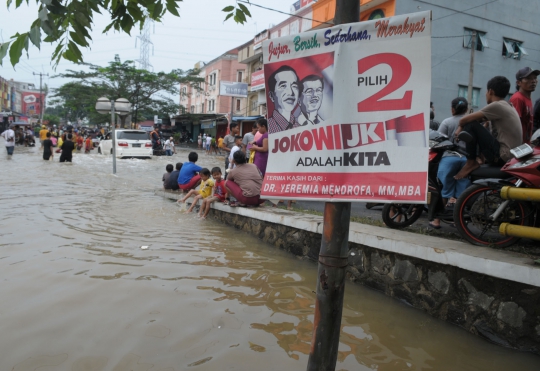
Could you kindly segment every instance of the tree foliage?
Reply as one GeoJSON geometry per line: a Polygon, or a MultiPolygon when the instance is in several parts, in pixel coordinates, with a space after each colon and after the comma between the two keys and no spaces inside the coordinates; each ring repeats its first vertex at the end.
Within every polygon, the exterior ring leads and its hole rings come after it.
{"type": "MultiPolygon", "coordinates": [[[[166,13],[179,17],[179,3],[183,0],[35,0],[39,6],[38,16],[32,24],[29,31],[21,34],[17,33],[11,37],[9,41],[0,44],[0,65],[8,52],[11,64],[15,66],[19,61],[24,51],[28,54],[30,43],[40,48],[41,42],[57,45],[51,57],[51,59],[56,67],[62,58],[77,63],[83,63],[83,54],[80,48],[88,48],[92,40],[90,34],[94,26],[93,19],[95,14],[109,14],[111,21],[101,32],[106,33],[112,29],[129,34],[137,27],[142,30],[147,18],[160,22],[166,13]]],[[[246,17],[252,17],[244,4],[237,2],[237,6],[228,6],[222,10],[227,13],[225,21],[232,17],[237,22],[242,24],[246,22],[246,17]]],[[[18,9],[25,1],[28,6],[31,0],[7,0],[7,8],[13,5],[18,9]]]]}
{"type": "MultiPolygon", "coordinates": [[[[151,118],[155,115],[162,116],[179,112],[180,107],[171,97],[179,94],[179,83],[191,84],[196,88],[205,79],[198,77],[200,70],[192,70],[184,71],[177,69],[168,73],[162,72],[152,72],[136,68],[133,61],[121,61],[118,56],[105,67],[91,64],[83,64],[89,69],[80,71],[70,70],[55,76],[75,80],[67,83],[56,89],[52,97],[51,105],[61,105],[68,114],[71,120],[88,118],[90,121],[99,122],[109,121],[107,115],[99,115],[94,108],[98,98],[104,96],[110,99],[126,98],[130,101],[137,113],[138,118],[151,118]]],[[[122,120],[122,128],[126,122],[122,120]]]]}
{"type": "Polygon", "coordinates": [[[43,116],[43,123],[47,123],[49,125],[54,125],[59,126],[60,124],[61,119],[59,116],[51,114],[46,114],[44,115],[43,116]]]}

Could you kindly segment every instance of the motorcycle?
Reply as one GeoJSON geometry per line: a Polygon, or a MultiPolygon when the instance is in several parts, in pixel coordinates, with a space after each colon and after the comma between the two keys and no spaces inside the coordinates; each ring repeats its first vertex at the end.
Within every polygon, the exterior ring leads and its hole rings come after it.
{"type": "MultiPolygon", "coordinates": [[[[411,225],[416,222],[424,211],[428,211],[428,216],[430,220],[437,218],[446,223],[452,223],[454,220],[454,213],[447,211],[442,196],[442,183],[438,180],[437,176],[439,165],[445,151],[453,151],[466,156],[466,151],[444,135],[435,131],[431,131],[429,138],[429,155],[428,178],[428,197],[427,204],[402,204],[396,203],[384,204],[382,212],[382,219],[387,226],[394,229],[400,229],[411,225]]],[[[498,178],[503,179],[511,176],[504,173],[497,167],[484,165],[472,172],[469,177],[473,181],[488,178],[498,178]]]]}
{"type": "Polygon", "coordinates": [[[507,247],[515,243],[522,237],[526,237],[540,240],[540,229],[538,225],[534,228],[536,215],[536,223],[540,222],[540,130],[537,130],[531,138],[531,145],[525,144],[510,150],[514,157],[505,164],[501,170],[508,175],[508,179],[485,179],[476,181],[458,198],[454,211],[454,219],[456,227],[462,237],[472,244],[483,246],[507,247]]]}
{"type": "Polygon", "coordinates": [[[34,147],[35,145],[35,141],[34,136],[26,134],[25,139],[24,138],[25,147],[34,147]]]}

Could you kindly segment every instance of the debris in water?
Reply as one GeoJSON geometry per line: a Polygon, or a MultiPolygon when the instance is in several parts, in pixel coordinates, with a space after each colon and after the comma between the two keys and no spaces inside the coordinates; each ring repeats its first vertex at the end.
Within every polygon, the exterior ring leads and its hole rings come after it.
{"type": "Polygon", "coordinates": [[[141,246],[141,249],[145,250],[149,248],[149,246],[141,246]]]}

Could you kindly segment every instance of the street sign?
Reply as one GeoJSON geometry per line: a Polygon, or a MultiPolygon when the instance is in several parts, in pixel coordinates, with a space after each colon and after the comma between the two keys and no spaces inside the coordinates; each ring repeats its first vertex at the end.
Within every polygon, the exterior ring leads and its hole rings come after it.
{"type": "Polygon", "coordinates": [[[220,90],[219,94],[223,96],[230,96],[237,97],[242,98],[240,97],[246,98],[248,93],[248,83],[220,81],[220,90]]]}

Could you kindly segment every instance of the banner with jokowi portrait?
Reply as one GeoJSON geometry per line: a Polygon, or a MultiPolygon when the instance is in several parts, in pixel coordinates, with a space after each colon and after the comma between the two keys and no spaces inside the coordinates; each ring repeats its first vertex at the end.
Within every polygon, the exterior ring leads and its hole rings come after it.
{"type": "Polygon", "coordinates": [[[431,13],[428,11],[357,23],[347,24],[264,41],[263,46],[264,70],[267,99],[269,142],[269,157],[261,194],[261,198],[336,201],[425,202],[427,196],[429,114],[431,83],[431,13]]]}

